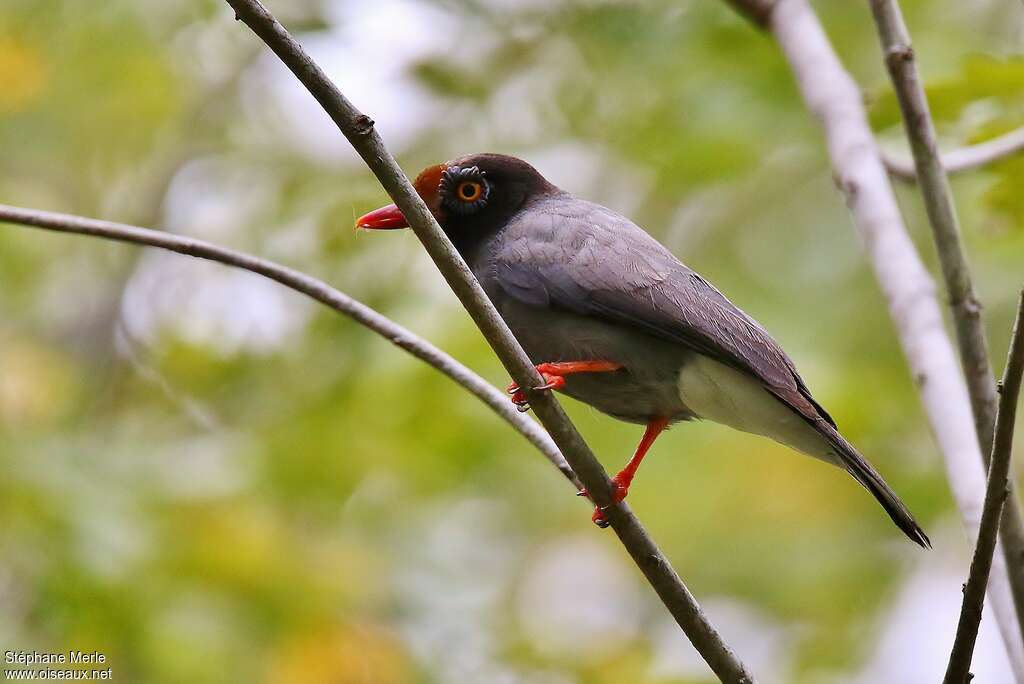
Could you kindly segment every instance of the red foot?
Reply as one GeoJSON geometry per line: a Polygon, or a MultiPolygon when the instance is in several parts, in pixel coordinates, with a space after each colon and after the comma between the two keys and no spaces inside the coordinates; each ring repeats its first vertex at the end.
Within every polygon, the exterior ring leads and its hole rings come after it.
{"type": "MultiPolygon", "coordinates": [[[[623,469],[612,478],[611,482],[613,487],[612,496],[613,503],[618,503],[627,497],[629,487],[643,458],[657,437],[669,425],[669,419],[662,417],[658,417],[650,420],[645,431],[644,435],[633,456],[623,469]]],[[[604,514],[604,508],[597,506],[592,516],[592,521],[602,528],[608,527],[609,523],[604,514]]],[[[587,491],[583,490],[579,494],[587,497],[587,491]]]]}
{"type": "MultiPolygon", "coordinates": [[[[536,366],[537,370],[541,375],[545,383],[533,389],[538,390],[554,390],[561,389],[565,384],[564,376],[576,373],[587,372],[608,372],[620,369],[621,365],[613,362],[596,360],[595,361],[561,362],[544,363],[536,366]]],[[[507,389],[513,402],[522,413],[530,409],[526,394],[514,381],[507,389]]]]}

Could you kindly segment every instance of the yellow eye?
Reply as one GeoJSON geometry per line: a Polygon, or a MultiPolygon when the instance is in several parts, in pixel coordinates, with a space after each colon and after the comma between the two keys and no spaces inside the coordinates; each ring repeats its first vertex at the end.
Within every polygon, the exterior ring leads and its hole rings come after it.
{"type": "Polygon", "coordinates": [[[467,203],[476,201],[480,198],[483,192],[483,187],[481,183],[473,181],[461,182],[457,188],[457,195],[460,200],[467,203]]]}

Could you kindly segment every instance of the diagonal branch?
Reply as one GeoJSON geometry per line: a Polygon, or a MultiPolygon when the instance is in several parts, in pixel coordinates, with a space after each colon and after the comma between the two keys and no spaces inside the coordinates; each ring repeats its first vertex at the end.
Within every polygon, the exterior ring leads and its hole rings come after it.
{"type": "MultiPolygon", "coordinates": [[[[256,0],[227,0],[239,19],[247,24],[277,55],[316,99],[360,155],[402,212],[437,267],[511,375],[520,387],[538,387],[541,383],[540,376],[489,300],[465,263],[441,229],[379,137],[370,118],[358,111],[343,95],[281,24],[256,0]]],[[[530,405],[598,506],[608,507],[607,516],[620,540],[687,636],[720,679],[727,682],[752,682],[753,678],[708,621],[693,597],[627,505],[612,503],[609,477],[555,398],[546,392],[529,391],[530,405]]]]}
{"type": "Polygon", "coordinates": [[[159,248],[228,265],[261,275],[309,297],[350,318],[440,371],[481,400],[527,439],[565,475],[578,491],[582,486],[549,436],[534,420],[518,412],[507,396],[468,368],[432,344],[367,306],[316,278],[274,262],[197,239],[128,225],[70,215],[16,207],[0,204],[0,221],[45,229],[63,233],[77,234],[159,248]]]}
{"type": "Polygon", "coordinates": [[[1009,478],[1016,410],[1024,371],[1024,290],[1020,295],[1006,366],[1000,388],[1001,396],[999,402],[984,504],[977,543],[971,565],[969,577],[964,589],[963,602],[956,635],[943,684],[966,684],[970,679],[969,671],[981,618],[985,593],[993,558],[1002,507],[1010,494],[1009,478]]]}
{"type": "MultiPolygon", "coordinates": [[[[940,154],[941,164],[947,174],[952,174],[969,171],[989,164],[1024,151],[1024,127],[1022,127],[990,140],[940,154]]],[[[912,182],[917,181],[917,173],[913,160],[883,154],[883,162],[891,175],[903,181],[912,182]]]]}
{"type": "MultiPolygon", "coordinates": [[[[836,183],[845,198],[885,299],[946,466],[949,483],[970,540],[976,537],[985,483],[983,460],[966,387],[950,340],[946,332],[934,285],[906,229],[865,113],[859,88],[842,65],[808,0],[728,0],[739,12],[775,37],[794,74],[804,101],[822,125],[836,183]]],[[[1024,650],[1009,583],[1006,560],[1000,555],[994,561],[988,592],[1017,681],[1024,682],[1024,650]]]]}
{"type": "MultiPolygon", "coordinates": [[[[917,71],[909,35],[897,0],[870,0],[885,56],[885,61],[898,98],[913,155],[920,188],[938,252],[955,324],[962,368],[965,376],[982,454],[987,455],[993,443],[997,399],[994,379],[981,314],[981,307],[975,292],[948,180],[937,152],[936,135],[926,96],[917,71]]],[[[1012,485],[1000,522],[1000,541],[1006,558],[1011,590],[1019,624],[1024,632],[1024,523],[1012,485]]]]}

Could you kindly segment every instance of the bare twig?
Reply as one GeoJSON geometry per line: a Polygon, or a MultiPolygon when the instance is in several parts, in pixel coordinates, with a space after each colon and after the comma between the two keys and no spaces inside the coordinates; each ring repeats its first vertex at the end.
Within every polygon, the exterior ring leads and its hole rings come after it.
{"type": "MultiPolygon", "coordinates": [[[[257,0],[227,0],[240,20],[246,23],[278,56],[318,101],[373,172],[407,219],[430,256],[515,381],[522,387],[538,387],[541,383],[540,376],[487,297],[467,266],[434,219],[382,142],[370,118],[358,111],[342,94],[295,40],[257,0]]],[[[685,633],[719,678],[728,682],[749,682],[754,680],[708,621],[697,603],[664,556],[626,505],[612,503],[609,477],[551,393],[530,391],[530,405],[597,504],[610,507],[607,512],[611,525],[634,560],[685,633]]]]}
{"type": "Polygon", "coordinates": [[[544,455],[579,489],[581,485],[548,434],[535,422],[517,411],[505,394],[453,358],[430,343],[369,307],[313,277],[274,262],[197,239],[139,227],[70,215],[16,207],[0,204],[0,221],[57,231],[155,247],[224,264],[259,274],[313,299],[345,315],[435,368],[480,399],[532,443],[544,455]]]}
{"type": "MultiPolygon", "coordinates": [[[[998,403],[979,302],[974,289],[971,272],[961,240],[960,229],[947,177],[937,153],[936,135],[926,96],[917,71],[909,34],[897,0],[870,0],[884,53],[886,64],[897,95],[914,158],[917,176],[942,268],[956,329],[961,363],[966,380],[982,454],[987,455],[993,443],[995,419],[998,403]]],[[[1012,485],[1002,513],[1000,536],[1018,620],[1024,632],[1024,523],[1012,485]]]]}
{"type": "Polygon", "coordinates": [[[965,586],[961,612],[944,684],[967,684],[971,662],[981,618],[985,592],[994,553],[1001,511],[1010,492],[1009,478],[1016,410],[1024,367],[1024,292],[1022,290],[1001,386],[994,440],[992,447],[986,492],[977,543],[972,561],[968,580],[965,586]]]}
{"type": "MultiPolygon", "coordinates": [[[[979,168],[1024,151],[1024,126],[986,142],[953,150],[949,152],[940,154],[941,163],[947,174],[954,174],[979,168]]],[[[908,182],[916,182],[917,173],[912,159],[906,159],[883,153],[883,161],[887,169],[892,176],[908,182]]]]}
{"type": "MultiPolygon", "coordinates": [[[[775,37],[793,71],[806,104],[822,124],[837,186],[842,191],[889,307],[898,335],[945,463],[948,479],[969,539],[974,540],[979,523],[985,485],[983,461],[967,392],[950,339],[943,326],[942,312],[935,294],[935,287],[905,227],[864,110],[860,90],[840,62],[808,0],[729,0],[730,4],[775,37]]],[[[1024,655],[1004,558],[1000,555],[994,560],[989,595],[1016,678],[1024,683],[1024,655]]]]}

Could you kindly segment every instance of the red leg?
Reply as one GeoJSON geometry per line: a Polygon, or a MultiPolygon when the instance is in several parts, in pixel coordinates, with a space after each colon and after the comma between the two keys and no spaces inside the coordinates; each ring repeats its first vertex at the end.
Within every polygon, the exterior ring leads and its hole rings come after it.
{"type": "MultiPolygon", "coordinates": [[[[543,363],[535,366],[545,382],[534,390],[556,390],[562,388],[565,383],[564,376],[586,372],[608,372],[620,369],[621,365],[615,362],[600,360],[592,360],[588,361],[561,362],[543,363]]],[[[512,400],[521,412],[529,409],[528,399],[525,392],[521,390],[517,383],[512,383],[507,389],[508,393],[512,395],[512,400]]]]}
{"type": "MultiPolygon", "coordinates": [[[[657,438],[667,427],[669,423],[668,418],[660,417],[651,420],[647,425],[645,432],[633,456],[621,471],[612,478],[613,490],[613,501],[617,503],[627,497],[629,487],[644,457],[657,438]]],[[[592,519],[594,523],[601,527],[607,527],[608,523],[601,507],[596,507],[592,519]]]]}

